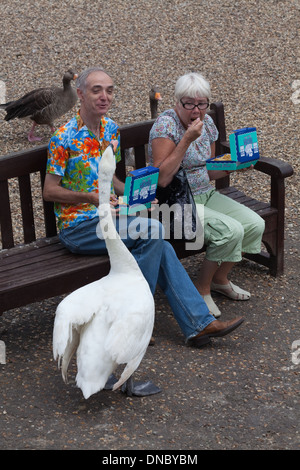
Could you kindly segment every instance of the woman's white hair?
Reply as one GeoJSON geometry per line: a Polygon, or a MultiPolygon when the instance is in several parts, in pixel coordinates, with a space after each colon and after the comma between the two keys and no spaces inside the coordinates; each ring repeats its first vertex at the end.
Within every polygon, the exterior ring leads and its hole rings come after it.
{"type": "Polygon", "coordinates": [[[203,97],[210,99],[211,95],[210,84],[202,75],[197,73],[192,72],[184,75],[179,78],[176,83],[175,88],[175,98],[177,103],[184,96],[192,98],[203,97]]]}

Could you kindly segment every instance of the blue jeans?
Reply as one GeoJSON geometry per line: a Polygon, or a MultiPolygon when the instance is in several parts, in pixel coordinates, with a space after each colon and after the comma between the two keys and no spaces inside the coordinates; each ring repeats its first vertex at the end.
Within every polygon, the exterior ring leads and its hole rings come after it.
{"type": "MultiPolygon", "coordinates": [[[[156,284],[158,284],[166,295],[175,317],[187,341],[196,335],[215,319],[209,312],[206,304],[183,267],[170,243],[163,239],[163,228],[159,221],[141,217],[137,218],[133,217],[123,218],[116,217],[116,228],[125,244],[136,260],[153,293],[155,292],[156,284]],[[139,226],[139,234],[137,237],[137,222],[139,226]],[[134,223],[134,230],[129,226],[134,223]]],[[[98,217],[61,231],[60,240],[71,252],[86,255],[102,255],[107,254],[105,241],[99,237],[99,221],[98,217]]]]}

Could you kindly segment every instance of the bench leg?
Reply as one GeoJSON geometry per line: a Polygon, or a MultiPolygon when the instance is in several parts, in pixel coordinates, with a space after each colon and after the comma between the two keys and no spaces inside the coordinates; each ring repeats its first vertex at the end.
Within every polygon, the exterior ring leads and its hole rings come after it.
{"type": "Polygon", "coordinates": [[[276,241],[276,234],[267,238],[264,237],[263,242],[266,247],[267,251],[262,251],[258,254],[245,254],[244,257],[260,264],[269,268],[270,275],[276,277],[282,275],[284,271],[284,250],[282,242],[279,247],[276,241]]]}

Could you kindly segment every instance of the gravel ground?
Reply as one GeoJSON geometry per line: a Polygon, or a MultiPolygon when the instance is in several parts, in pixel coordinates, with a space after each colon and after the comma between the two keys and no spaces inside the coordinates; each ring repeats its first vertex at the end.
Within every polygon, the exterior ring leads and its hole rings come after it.
{"type": "MultiPolygon", "coordinates": [[[[161,292],[156,293],[157,316],[155,329],[156,345],[148,350],[138,373],[153,380],[164,389],[161,394],[147,399],[128,399],[120,393],[102,392],[85,401],[75,385],[64,386],[51,356],[51,338],[54,314],[58,298],[5,313],[0,320],[0,336],[7,346],[7,365],[1,365],[0,449],[299,449],[299,365],[292,362],[292,344],[299,339],[299,193],[297,178],[299,167],[299,37],[299,0],[222,0],[183,0],[82,1],[12,0],[1,5],[2,52],[0,59],[0,78],[6,85],[6,101],[18,98],[30,90],[43,86],[60,85],[63,73],[71,66],[79,72],[88,66],[100,64],[107,68],[116,83],[116,97],[110,116],[121,124],[150,118],[148,95],[151,85],[158,84],[163,97],[159,110],[173,106],[173,88],[178,76],[190,70],[202,72],[211,82],[213,101],[224,101],[228,133],[238,127],[257,126],[261,154],[286,160],[294,167],[295,173],[287,182],[286,219],[286,271],[284,277],[272,279],[265,269],[244,261],[234,270],[233,281],[243,279],[243,286],[253,293],[252,300],[241,304],[216,297],[225,319],[242,313],[247,318],[244,326],[235,334],[200,351],[185,347],[179,329],[161,292]]],[[[0,155],[34,146],[26,140],[30,123],[16,120],[8,123],[3,120],[5,113],[0,110],[0,155]]],[[[234,176],[235,184],[262,198],[267,198],[269,191],[268,181],[253,171],[245,176],[234,176]]],[[[201,256],[184,262],[190,274],[194,278],[201,256]]],[[[47,143],[51,130],[40,127],[37,132],[47,143]]],[[[73,115],[75,108],[55,124],[60,125],[73,115]]]]}

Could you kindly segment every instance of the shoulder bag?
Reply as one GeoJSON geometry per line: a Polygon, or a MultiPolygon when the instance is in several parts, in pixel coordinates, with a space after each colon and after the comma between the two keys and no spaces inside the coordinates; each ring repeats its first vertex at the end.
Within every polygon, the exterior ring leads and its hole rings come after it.
{"type": "Polygon", "coordinates": [[[196,205],[189,185],[186,173],[182,165],[174,176],[170,184],[165,187],[157,186],[156,195],[159,204],[160,220],[165,227],[166,239],[175,240],[194,241],[196,238],[197,227],[200,223],[197,213],[196,205]],[[169,209],[162,207],[165,203],[169,209]]]}

